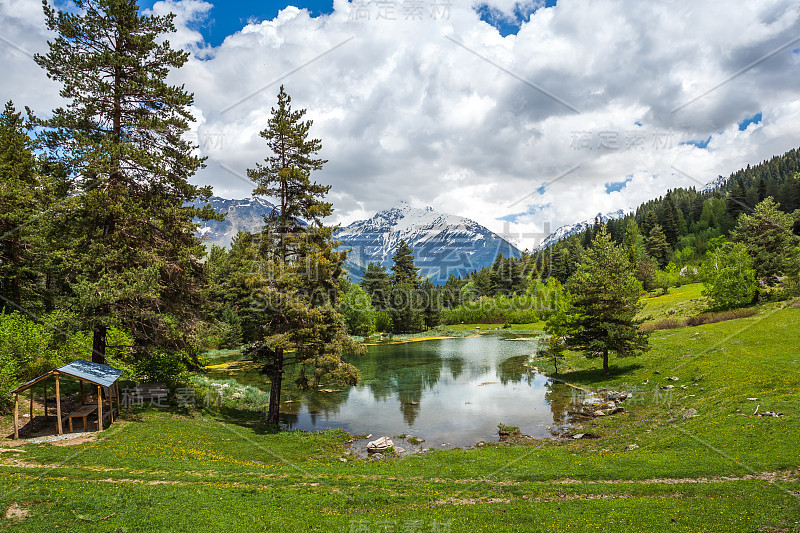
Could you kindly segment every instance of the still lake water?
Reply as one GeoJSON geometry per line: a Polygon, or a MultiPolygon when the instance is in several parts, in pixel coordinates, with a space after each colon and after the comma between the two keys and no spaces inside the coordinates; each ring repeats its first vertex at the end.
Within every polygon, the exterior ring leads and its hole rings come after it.
{"type": "MultiPolygon", "coordinates": [[[[366,355],[349,359],[360,371],[361,381],[354,387],[331,387],[333,392],[303,392],[288,387],[283,394],[281,424],[288,429],[315,430],[342,427],[352,434],[370,434],[374,436],[408,434],[424,439],[426,447],[469,447],[480,441],[498,441],[498,423],[520,427],[523,433],[537,437],[551,437],[548,427],[558,428],[569,422],[567,411],[586,399],[586,393],[554,381],[524,365],[536,350],[537,342],[533,337],[511,340],[508,336],[494,335],[370,346],[366,355]]],[[[287,373],[285,383],[293,378],[287,373]]]]}

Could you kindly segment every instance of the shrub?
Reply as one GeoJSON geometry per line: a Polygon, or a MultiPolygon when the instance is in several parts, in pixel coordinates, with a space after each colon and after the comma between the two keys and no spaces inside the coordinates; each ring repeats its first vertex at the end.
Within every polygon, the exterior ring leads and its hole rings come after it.
{"type": "Polygon", "coordinates": [[[640,331],[648,331],[674,329],[680,327],[701,325],[748,317],[756,314],[758,309],[750,308],[745,309],[737,309],[719,312],[704,313],[696,316],[685,319],[673,318],[667,318],[651,323],[644,324],[639,327],[640,331]]]}
{"type": "Polygon", "coordinates": [[[191,360],[191,355],[185,350],[177,351],[154,350],[144,354],[139,354],[137,358],[128,365],[128,379],[139,382],[164,383],[171,387],[184,382],[188,379],[187,362],[191,360]]]}
{"type": "Polygon", "coordinates": [[[692,326],[714,323],[753,316],[757,313],[757,309],[750,308],[748,309],[735,309],[726,311],[706,313],[695,316],[686,320],[687,325],[692,326]]]}
{"type": "Polygon", "coordinates": [[[653,323],[643,324],[639,329],[642,331],[665,330],[669,329],[673,329],[686,326],[688,322],[684,319],[674,318],[666,318],[657,321],[653,323]]]}
{"type": "Polygon", "coordinates": [[[224,380],[213,380],[204,376],[192,375],[187,382],[194,388],[198,403],[210,407],[221,407],[233,409],[244,409],[252,411],[264,412],[267,407],[270,394],[254,386],[241,384],[234,379],[224,380]]]}
{"type": "Polygon", "coordinates": [[[724,309],[740,306],[750,303],[756,291],[757,286],[752,261],[744,245],[740,243],[726,243],[708,254],[699,272],[699,276],[704,284],[703,295],[708,296],[716,307],[724,309]]]}

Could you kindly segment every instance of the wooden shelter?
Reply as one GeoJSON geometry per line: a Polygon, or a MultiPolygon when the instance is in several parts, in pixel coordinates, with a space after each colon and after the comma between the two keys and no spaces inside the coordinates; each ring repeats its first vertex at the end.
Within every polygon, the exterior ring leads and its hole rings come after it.
{"type": "Polygon", "coordinates": [[[106,365],[80,359],[55,369],[24,384],[12,391],[14,395],[14,438],[19,439],[18,418],[19,394],[30,389],[30,419],[33,420],[33,400],[34,386],[41,383],[43,390],[45,420],[48,416],[47,397],[47,382],[50,377],[54,377],[55,383],[56,415],[56,425],[59,436],[63,434],[62,421],[67,418],[71,432],[73,427],[72,418],[83,418],[84,431],[86,430],[88,417],[96,412],[98,431],[102,431],[104,420],[108,417],[113,424],[114,410],[114,399],[116,399],[116,411],[119,415],[120,403],[119,390],[117,382],[123,371],[106,365]],[[81,407],[62,417],[60,390],[60,379],[63,375],[77,379],[80,384],[81,407]],[[97,400],[93,403],[86,403],[84,384],[90,384],[90,391],[96,386],[97,400]],[[104,409],[103,391],[108,401],[108,410],[104,409]]]}

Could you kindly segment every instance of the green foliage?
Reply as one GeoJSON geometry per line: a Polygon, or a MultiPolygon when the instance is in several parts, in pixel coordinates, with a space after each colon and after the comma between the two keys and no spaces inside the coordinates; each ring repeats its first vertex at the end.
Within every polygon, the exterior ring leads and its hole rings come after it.
{"type": "Polygon", "coordinates": [[[393,286],[390,298],[390,307],[388,311],[391,318],[392,326],[393,333],[407,333],[421,331],[425,328],[425,301],[423,295],[414,285],[405,282],[393,286]]]}
{"type": "Polygon", "coordinates": [[[637,355],[647,349],[647,336],[638,330],[638,322],[634,318],[638,310],[638,299],[642,288],[640,282],[635,278],[633,268],[625,251],[613,243],[603,227],[595,238],[584,256],[584,260],[575,275],[570,278],[567,288],[573,296],[570,326],[574,331],[567,339],[570,346],[584,350],[589,357],[600,355],[603,359],[603,373],[608,374],[608,356],[611,351],[620,357],[637,355]]]}
{"type": "Polygon", "coordinates": [[[451,309],[445,308],[441,311],[441,323],[446,324],[474,323],[495,324],[526,324],[545,319],[552,314],[564,309],[568,306],[567,296],[560,282],[556,278],[552,277],[545,282],[539,281],[529,284],[526,290],[521,294],[513,294],[509,296],[501,293],[494,297],[484,296],[474,297],[472,282],[466,284],[462,290],[463,303],[451,309]]]}
{"type": "MultiPolygon", "coordinates": [[[[68,319],[73,318],[61,311],[45,316],[42,321],[36,321],[16,311],[0,315],[0,409],[7,407],[10,399],[7,393],[21,383],[36,377],[52,369],[78,358],[91,358],[91,341],[89,332],[76,330],[67,331],[71,326],[68,319]]],[[[127,353],[126,343],[130,344],[130,337],[118,330],[112,329],[111,340],[118,345],[110,354],[116,362],[124,357],[127,353]]]]}
{"type": "Polygon", "coordinates": [[[346,252],[337,252],[332,227],[324,226],[322,219],[332,214],[332,205],[323,199],[331,187],[311,182],[310,173],[321,168],[325,161],[313,158],[321,148],[321,141],[307,138],[312,122],[301,120],[306,110],[292,111],[291,100],[282,86],[278,95],[278,107],[273,109],[266,129],[261,132],[271,151],[264,164],[248,170],[248,174],[257,184],[253,194],[268,194],[277,197],[279,205],[265,219],[265,225],[257,239],[248,237],[242,239],[245,248],[251,251],[248,272],[237,269],[238,306],[248,307],[256,342],[249,348],[248,355],[263,364],[262,372],[269,377],[271,384],[267,423],[279,423],[281,385],[286,365],[299,365],[298,386],[305,388],[317,384],[323,379],[352,384],[358,381],[358,369],[341,359],[343,355],[363,353],[364,348],[348,336],[343,317],[335,308],[346,252]]]}
{"type": "Polygon", "coordinates": [[[442,299],[442,292],[436,288],[431,280],[426,277],[419,285],[418,291],[422,299],[422,306],[423,320],[425,328],[429,329],[439,324],[441,319],[442,299]]]}
{"type": "Polygon", "coordinates": [[[396,286],[402,284],[407,284],[416,288],[419,283],[418,267],[416,267],[413,256],[413,252],[403,239],[399,243],[393,256],[393,265],[391,268],[394,274],[392,278],[392,283],[396,286]]]}
{"type": "Polygon", "coordinates": [[[670,254],[670,246],[664,233],[660,225],[655,224],[650,230],[645,246],[648,254],[654,259],[655,259],[659,267],[664,267],[668,262],[670,254]]]}
{"type": "Polygon", "coordinates": [[[20,383],[19,376],[20,372],[18,363],[13,356],[0,354],[0,413],[7,411],[12,402],[11,393],[20,383]]]}
{"type": "Polygon", "coordinates": [[[128,367],[126,378],[138,382],[164,383],[171,387],[187,382],[188,377],[187,366],[192,360],[192,354],[187,351],[176,351],[154,350],[144,354],[140,354],[128,367]]]}
{"type": "Polygon", "coordinates": [[[794,250],[798,243],[798,237],[792,233],[794,221],[793,215],[779,211],[780,204],[776,203],[772,197],[768,197],[756,206],[752,214],[742,213],[739,217],[737,225],[732,236],[734,241],[743,243],[748,253],[753,260],[753,265],[758,279],[774,280],[780,275],[796,273],[800,259],[794,250]]]}
{"type": "Polygon", "coordinates": [[[62,260],[58,277],[65,284],[63,298],[93,332],[93,360],[104,361],[108,328],[116,325],[132,333],[143,354],[152,346],[176,351],[188,347],[198,308],[197,295],[202,269],[200,261],[204,251],[195,234],[194,216],[206,219],[218,217],[209,207],[198,209],[190,206],[195,199],[209,197],[211,190],[191,185],[188,180],[203,163],[194,153],[195,146],[184,138],[192,118],[193,97],[181,87],[167,84],[168,74],[186,63],[189,53],[173,49],[164,35],[174,32],[174,16],[141,15],[135,2],[120,0],[80,0],[77,10],[58,10],[44,3],[46,27],[57,34],[45,55],[35,55],[35,61],[47,71],[48,77],[62,84],[61,94],[69,103],[53,111],[52,118],[42,122],[41,140],[51,156],[66,168],[74,191],[59,208],[69,214],[60,218],[54,255],[62,260]]]}
{"type": "Polygon", "coordinates": [[[370,296],[358,285],[354,284],[349,284],[346,293],[339,299],[338,306],[338,310],[342,314],[349,334],[356,335],[366,336],[375,331],[376,312],[372,305],[370,296]]]}
{"type": "Polygon", "coordinates": [[[555,370],[555,374],[558,374],[558,366],[563,360],[566,347],[564,340],[556,334],[552,334],[546,339],[546,348],[538,353],[542,356],[545,357],[548,362],[553,364],[555,370]]]}
{"type": "Polygon", "coordinates": [[[269,393],[251,385],[243,385],[234,379],[220,380],[211,379],[201,375],[193,374],[188,377],[188,383],[195,391],[195,395],[197,399],[219,408],[245,410],[261,414],[268,403],[269,393]]]}
{"type": "MultiPolygon", "coordinates": [[[[34,287],[37,272],[32,268],[35,247],[36,225],[30,226],[43,200],[43,185],[37,174],[36,162],[31,140],[26,133],[29,126],[9,101],[0,115],[0,299],[0,308],[10,311],[23,305],[23,293],[34,287]]],[[[24,303],[29,306],[33,295],[27,294],[24,303]]]]}
{"type": "Polygon", "coordinates": [[[388,309],[392,283],[389,274],[384,266],[378,263],[370,262],[367,266],[362,277],[360,284],[366,293],[370,296],[372,305],[376,310],[383,311],[388,309]]]}
{"type": "Polygon", "coordinates": [[[376,311],[375,318],[375,330],[381,332],[392,332],[394,327],[393,324],[391,314],[385,311],[376,311]]]}
{"type": "Polygon", "coordinates": [[[746,305],[751,302],[757,289],[756,274],[753,268],[751,259],[744,244],[740,243],[727,243],[708,254],[699,271],[699,276],[704,285],[703,294],[709,298],[714,306],[722,309],[746,305]]]}

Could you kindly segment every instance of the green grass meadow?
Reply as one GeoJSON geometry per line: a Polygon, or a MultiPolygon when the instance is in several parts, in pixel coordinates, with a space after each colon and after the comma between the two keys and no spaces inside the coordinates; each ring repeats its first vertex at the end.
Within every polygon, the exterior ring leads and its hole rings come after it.
{"type": "MultiPolygon", "coordinates": [[[[594,440],[535,440],[522,444],[494,444],[464,450],[438,450],[397,459],[357,460],[344,452],[349,435],[341,431],[272,433],[253,414],[195,409],[131,409],[95,440],[71,446],[40,445],[4,440],[0,445],[0,511],[0,528],[12,531],[445,531],[608,532],[653,531],[700,532],[795,532],[800,530],[800,352],[800,309],[772,304],[751,317],[713,324],[652,332],[651,350],[641,357],[611,360],[612,374],[604,378],[598,362],[568,352],[566,368],[557,378],[586,388],[625,390],[633,393],[621,414],[578,422],[574,431],[601,435],[594,440]],[[758,410],[784,413],[779,417],[752,416],[758,410]]],[[[646,302],[655,319],[672,308],[688,309],[699,304],[697,288],[690,285],[646,302]]]]}

